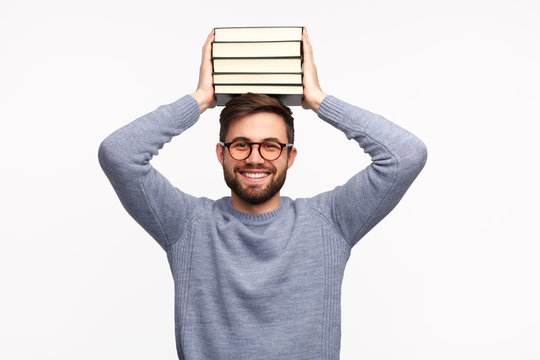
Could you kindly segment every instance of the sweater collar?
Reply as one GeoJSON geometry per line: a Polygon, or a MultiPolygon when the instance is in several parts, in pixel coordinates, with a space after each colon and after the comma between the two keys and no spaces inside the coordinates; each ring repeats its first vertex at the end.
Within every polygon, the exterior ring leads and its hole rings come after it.
{"type": "Polygon", "coordinates": [[[280,203],[278,207],[272,211],[260,214],[251,214],[239,211],[233,207],[230,197],[225,197],[219,200],[220,204],[220,208],[225,212],[230,214],[243,223],[248,224],[262,224],[273,221],[276,218],[282,213],[291,205],[292,201],[289,197],[280,197],[280,203]]]}

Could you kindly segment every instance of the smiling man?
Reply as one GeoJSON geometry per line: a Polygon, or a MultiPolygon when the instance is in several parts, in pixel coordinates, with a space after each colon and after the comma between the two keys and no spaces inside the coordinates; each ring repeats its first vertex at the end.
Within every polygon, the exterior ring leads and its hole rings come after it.
{"type": "Polygon", "coordinates": [[[211,33],[204,46],[197,90],[136,120],[111,134],[101,145],[99,151],[100,163],[126,210],[166,251],[175,285],[175,330],[179,359],[290,360],[339,359],[341,329],[340,300],[343,275],[352,247],[395,207],[423,167],[427,156],[425,145],[415,136],[384,118],[325,94],[320,87],[308,37],[304,30],[303,41],[304,100],[302,105],[358,143],[371,157],[372,163],[341,186],[311,198],[294,200],[280,195],[280,190],[295,159],[293,119],[290,109],[272,97],[258,94],[244,94],[230,101],[220,114],[220,138],[215,150],[232,195],[216,200],[193,197],[174,187],[149,162],[166,143],[192,126],[206,109],[216,106],[212,84],[211,33]]]}
{"type": "Polygon", "coordinates": [[[220,140],[216,148],[218,158],[223,167],[225,182],[231,189],[231,204],[238,210],[250,213],[264,213],[277,208],[280,202],[279,192],[285,181],[287,169],[291,167],[296,156],[296,150],[293,146],[294,138],[293,118],[290,109],[282,105],[278,100],[264,95],[247,93],[230,101],[222,112],[220,118],[221,127],[220,140]],[[281,156],[285,148],[286,156],[281,156]]]}

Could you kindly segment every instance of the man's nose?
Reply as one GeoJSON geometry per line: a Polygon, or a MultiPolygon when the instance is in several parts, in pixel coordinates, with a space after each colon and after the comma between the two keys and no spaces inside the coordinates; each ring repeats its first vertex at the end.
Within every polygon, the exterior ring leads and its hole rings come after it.
{"type": "Polygon", "coordinates": [[[248,158],[245,159],[246,162],[252,164],[260,164],[264,163],[264,158],[262,158],[259,152],[259,148],[260,144],[255,144],[251,145],[251,149],[252,147],[251,153],[248,158]]]}

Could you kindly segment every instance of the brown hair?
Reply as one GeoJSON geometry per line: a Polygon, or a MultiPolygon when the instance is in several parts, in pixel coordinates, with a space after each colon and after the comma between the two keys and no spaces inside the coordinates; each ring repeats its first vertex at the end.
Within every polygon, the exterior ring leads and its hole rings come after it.
{"type": "Polygon", "coordinates": [[[289,107],[285,106],[276,98],[263,94],[245,93],[230,100],[223,109],[220,115],[220,133],[219,135],[220,141],[224,142],[231,122],[236,119],[251,114],[264,112],[273,113],[281,116],[284,120],[286,125],[287,139],[288,143],[294,143],[294,126],[292,112],[289,107]]]}

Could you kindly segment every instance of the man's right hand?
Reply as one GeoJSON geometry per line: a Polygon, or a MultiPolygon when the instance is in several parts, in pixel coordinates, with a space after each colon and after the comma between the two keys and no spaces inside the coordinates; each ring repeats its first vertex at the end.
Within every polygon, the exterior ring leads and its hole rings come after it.
{"type": "Polygon", "coordinates": [[[302,67],[303,71],[304,99],[301,106],[305,109],[310,109],[317,113],[321,103],[326,96],[326,95],[322,90],[318,78],[317,71],[313,57],[313,52],[306,29],[304,26],[302,35],[303,43],[303,51],[304,59],[302,67]]]}
{"type": "Polygon", "coordinates": [[[195,92],[191,94],[197,101],[199,106],[199,110],[201,114],[208,108],[214,108],[216,105],[216,101],[214,95],[212,72],[213,68],[212,61],[212,42],[214,39],[214,30],[208,35],[208,36],[202,50],[202,59],[200,69],[198,86],[195,92]]]}

